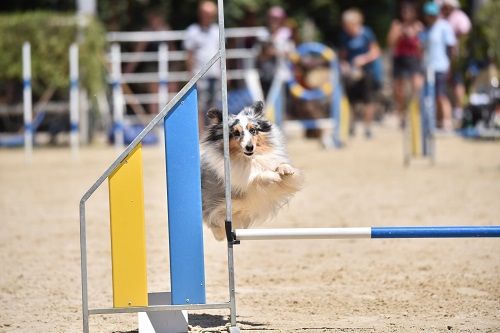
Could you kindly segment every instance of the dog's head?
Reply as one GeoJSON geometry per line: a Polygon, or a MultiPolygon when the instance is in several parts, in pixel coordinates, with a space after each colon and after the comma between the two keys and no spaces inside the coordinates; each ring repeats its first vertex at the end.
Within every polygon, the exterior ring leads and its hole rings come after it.
{"type": "MultiPolygon", "coordinates": [[[[230,151],[232,155],[239,154],[250,157],[256,154],[263,153],[271,149],[269,137],[272,128],[272,124],[264,118],[264,106],[263,102],[259,101],[245,108],[236,115],[229,115],[230,146],[230,151]]],[[[222,143],[223,138],[222,119],[222,114],[221,110],[213,108],[208,111],[207,115],[211,122],[208,129],[208,133],[205,140],[209,141],[222,143]]]]}

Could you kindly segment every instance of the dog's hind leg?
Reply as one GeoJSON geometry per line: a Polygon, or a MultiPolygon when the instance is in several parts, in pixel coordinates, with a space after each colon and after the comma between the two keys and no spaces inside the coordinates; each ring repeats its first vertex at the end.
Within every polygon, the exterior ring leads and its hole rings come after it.
{"type": "Polygon", "coordinates": [[[212,210],[204,220],[205,222],[212,232],[216,240],[220,241],[224,239],[226,234],[225,233],[225,229],[224,225],[225,219],[225,204],[220,204],[213,210],[212,210]]]}

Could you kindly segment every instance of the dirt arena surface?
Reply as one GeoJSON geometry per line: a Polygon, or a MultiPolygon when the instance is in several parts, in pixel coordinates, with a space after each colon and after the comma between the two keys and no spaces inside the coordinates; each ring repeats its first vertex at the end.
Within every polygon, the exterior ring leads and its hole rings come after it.
{"type": "MultiPolygon", "coordinates": [[[[242,332],[500,332],[500,239],[449,240],[351,240],[247,242],[235,247],[238,319],[242,332]]],[[[429,166],[426,161],[417,161],[408,168],[402,167],[401,135],[397,130],[387,127],[375,129],[375,139],[367,141],[360,137],[354,139],[346,150],[324,152],[315,141],[289,140],[289,149],[296,166],[304,170],[306,177],[305,187],[268,227],[334,227],[412,225],[500,225],[500,142],[472,142],[453,137],[441,138],[437,141],[438,156],[436,166],[429,166]]],[[[81,301],[78,204],[81,196],[118,153],[111,148],[98,146],[82,149],[78,162],[72,160],[68,149],[36,149],[32,165],[25,165],[23,151],[0,150],[0,332],[81,332],[81,301]]],[[[149,291],[169,290],[164,166],[163,153],[160,147],[147,147],[144,151],[149,291]]],[[[89,290],[91,307],[111,306],[111,274],[107,184],[90,201],[88,206],[89,290]]],[[[227,300],[226,244],[216,242],[205,229],[207,299],[213,302],[227,300]]],[[[136,315],[91,316],[91,332],[134,332],[137,328],[136,315]]],[[[190,314],[192,332],[221,332],[226,324],[227,311],[202,311],[190,314]]]]}

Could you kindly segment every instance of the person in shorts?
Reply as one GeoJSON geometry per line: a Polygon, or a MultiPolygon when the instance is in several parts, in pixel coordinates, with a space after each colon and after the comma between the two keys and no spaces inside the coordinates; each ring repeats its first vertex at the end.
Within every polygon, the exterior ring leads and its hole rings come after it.
{"type": "Polygon", "coordinates": [[[408,81],[411,85],[411,90],[415,96],[418,96],[422,86],[422,73],[421,54],[422,50],[419,35],[423,31],[424,27],[422,23],[418,20],[418,13],[415,4],[408,2],[402,2],[400,9],[399,17],[392,22],[387,38],[387,45],[392,49],[393,63],[393,87],[396,109],[400,117],[402,128],[404,125],[404,112],[407,104],[405,90],[408,81]]]}
{"type": "Polygon", "coordinates": [[[439,17],[440,9],[438,5],[434,2],[426,2],[423,9],[425,17],[426,27],[421,34],[421,40],[423,44],[424,52],[424,59],[423,63],[426,70],[431,69],[435,74],[435,91],[438,110],[438,122],[445,131],[449,132],[453,131],[451,103],[447,95],[447,84],[450,67],[451,59],[456,42],[456,37],[450,24],[439,17]]]}
{"type": "MultiPolygon", "coordinates": [[[[198,7],[198,23],[191,24],[187,29],[184,41],[184,47],[188,53],[186,65],[187,69],[190,73],[191,77],[198,73],[202,68],[219,50],[219,31],[218,26],[215,22],[217,11],[217,6],[212,1],[203,0],[198,7]]],[[[220,79],[221,75],[219,62],[216,62],[197,83],[199,112],[199,121],[200,133],[202,132],[206,121],[205,115],[209,108],[216,106],[220,98],[220,79]]]]}
{"type": "Polygon", "coordinates": [[[368,27],[363,25],[363,14],[357,9],[348,9],[342,15],[342,32],[340,38],[340,50],[339,54],[341,61],[341,70],[346,88],[346,92],[351,106],[357,103],[362,103],[364,107],[364,118],[365,135],[368,139],[372,137],[372,130],[371,128],[375,112],[375,101],[380,85],[377,79],[377,62],[381,54],[380,49],[373,31],[368,27]]]}
{"type": "Polygon", "coordinates": [[[461,120],[463,113],[463,108],[465,97],[465,87],[463,73],[464,61],[466,52],[465,47],[467,36],[470,33],[472,25],[470,20],[467,15],[460,8],[460,2],[457,0],[440,0],[441,8],[441,15],[451,26],[455,34],[457,40],[456,55],[451,66],[451,82],[454,98],[454,107],[453,114],[457,120],[461,120]]]}

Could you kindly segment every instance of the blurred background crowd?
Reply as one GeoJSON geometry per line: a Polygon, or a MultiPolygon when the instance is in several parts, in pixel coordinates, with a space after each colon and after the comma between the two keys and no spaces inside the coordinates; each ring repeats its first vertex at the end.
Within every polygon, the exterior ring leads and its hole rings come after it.
{"type": "MultiPolygon", "coordinates": [[[[500,115],[497,68],[500,62],[499,22],[500,2],[491,0],[463,0],[409,1],[378,0],[335,1],[311,0],[306,5],[301,1],[233,0],[226,3],[226,26],[244,28],[240,38],[228,39],[228,48],[247,49],[253,52],[252,64],[257,72],[263,99],[268,94],[281,62],[286,61],[296,47],[305,42],[319,42],[334,49],[340,61],[340,73],[354,118],[362,120],[364,137],[373,137],[372,122],[383,119],[388,112],[398,115],[401,128],[405,126],[405,111],[412,96],[418,95],[425,79],[434,76],[437,111],[437,127],[446,134],[478,125],[500,129],[500,115]],[[245,35],[244,30],[263,26],[263,33],[245,35]]],[[[21,46],[26,39],[33,44],[33,82],[35,113],[47,112],[38,130],[48,132],[54,145],[65,141],[57,136],[70,128],[64,105],[55,102],[67,100],[65,90],[69,86],[67,51],[69,44],[76,39],[80,43],[81,85],[86,91],[89,111],[87,142],[91,141],[95,132],[105,130],[111,116],[109,74],[111,65],[106,55],[112,42],[106,32],[155,31],[184,31],[181,38],[166,40],[169,52],[185,51],[184,56],[169,61],[169,71],[188,72],[186,79],[168,80],[168,90],[170,97],[215,54],[218,48],[217,8],[215,2],[192,0],[180,1],[164,0],[80,0],[75,2],[52,0],[20,1],[0,3],[0,133],[13,133],[22,130],[22,85],[21,46]]],[[[127,107],[126,114],[147,116],[158,113],[158,102],[142,102],[133,95],[155,94],[159,88],[159,80],[147,82],[122,83],[122,90],[133,100],[127,107]]],[[[206,109],[219,103],[220,69],[214,65],[198,84],[200,105],[200,124],[206,109]]],[[[158,72],[157,62],[125,61],[120,69],[123,74],[158,72]]],[[[160,41],[138,41],[122,44],[122,52],[158,52],[160,41]]],[[[294,110],[296,102],[285,108],[290,117],[323,117],[314,104],[300,104],[301,110],[294,110]]],[[[312,75],[306,80],[297,79],[306,89],[320,85],[322,79],[312,75]]],[[[245,85],[245,77],[236,77],[229,82],[229,88],[236,91],[245,85]]],[[[237,70],[246,66],[242,59],[228,59],[229,70],[237,70]]],[[[355,126],[351,126],[351,135],[355,135],[355,126]]]]}

